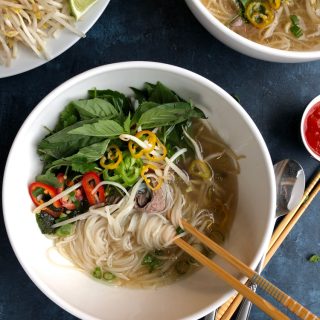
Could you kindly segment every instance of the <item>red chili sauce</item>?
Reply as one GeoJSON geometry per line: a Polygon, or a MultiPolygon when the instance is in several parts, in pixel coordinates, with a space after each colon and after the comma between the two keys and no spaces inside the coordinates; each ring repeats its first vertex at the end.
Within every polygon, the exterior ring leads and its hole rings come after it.
{"type": "Polygon", "coordinates": [[[309,146],[312,150],[314,152],[318,155],[320,155],[320,102],[318,102],[311,108],[307,114],[304,126],[304,131],[306,140],[309,146]]]}

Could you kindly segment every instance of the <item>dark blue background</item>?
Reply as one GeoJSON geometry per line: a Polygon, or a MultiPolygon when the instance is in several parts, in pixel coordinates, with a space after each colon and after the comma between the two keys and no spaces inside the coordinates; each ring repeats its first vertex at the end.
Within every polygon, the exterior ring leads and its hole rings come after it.
{"type": "MultiPolygon", "coordinates": [[[[299,135],[300,118],[307,103],[320,93],[320,62],[315,62],[300,64],[278,64],[259,61],[245,56],[233,51],[219,42],[200,26],[183,1],[160,0],[156,1],[144,0],[112,0],[104,13],[85,38],[59,57],[36,69],[20,75],[0,80],[0,86],[1,170],[3,170],[10,146],[20,126],[38,102],[53,89],[71,77],[96,66],[116,62],[134,60],[144,60],[163,62],[186,68],[208,78],[230,93],[238,96],[244,109],[249,113],[262,133],[274,162],[287,158],[297,159],[303,166],[308,179],[313,175],[319,165],[317,161],[311,158],[304,148],[299,135]]],[[[320,254],[320,222],[319,211],[320,199],[319,195],[300,220],[265,270],[264,276],[273,282],[316,314],[320,314],[320,264],[313,264],[307,261],[307,257],[314,252],[320,254]]],[[[0,319],[49,319],[70,320],[75,318],[57,306],[42,294],[26,275],[15,257],[8,240],[2,219],[0,229],[0,319]]],[[[250,319],[268,319],[266,315],[254,307],[250,319]]],[[[21,155],[21,167],[16,170],[23,170],[23,155],[21,155]]]]}

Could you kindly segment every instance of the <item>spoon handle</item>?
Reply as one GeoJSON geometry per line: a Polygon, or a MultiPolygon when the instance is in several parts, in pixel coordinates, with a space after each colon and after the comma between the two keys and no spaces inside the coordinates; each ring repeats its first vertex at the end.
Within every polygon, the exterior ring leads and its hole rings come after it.
{"type": "MultiPolygon", "coordinates": [[[[251,311],[252,305],[251,301],[247,300],[249,299],[244,299],[240,307],[239,311],[237,315],[236,320],[247,320],[249,317],[251,311]]],[[[256,269],[256,272],[260,274],[262,270],[263,263],[265,258],[265,256],[263,256],[258,265],[256,269]]],[[[256,292],[257,286],[256,284],[252,284],[248,287],[254,292],[256,292]]]]}

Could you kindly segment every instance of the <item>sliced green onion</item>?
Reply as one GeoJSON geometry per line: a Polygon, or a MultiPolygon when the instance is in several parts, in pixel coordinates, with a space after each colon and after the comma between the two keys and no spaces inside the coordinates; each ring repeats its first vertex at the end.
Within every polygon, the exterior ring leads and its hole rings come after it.
{"type": "Polygon", "coordinates": [[[101,279],[102,277],[102,272],[100,267],[96,267],[92,273],[93,277],[98,278],[96,279],[101,279]]]}
{"type": "Polygon", "coordinates": [[[290,17],[292,24],[292,26],[290,28],[291,33],[297,38],[301,37],[303,34],[303,32],[299,25],[299,18],[295,15],[291,15],[290,17]]]}
{"type": "Polygon", "coordinates": [[[116,276],[110,272],[105,272],[103,275],[103,279],[109,281],[110,281],[116,278],[116,276]]]}

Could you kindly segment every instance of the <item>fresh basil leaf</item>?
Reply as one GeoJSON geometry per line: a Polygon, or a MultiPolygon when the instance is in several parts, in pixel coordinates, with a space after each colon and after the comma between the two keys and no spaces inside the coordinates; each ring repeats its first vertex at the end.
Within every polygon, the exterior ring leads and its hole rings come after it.
{"type": "Polygon", "coordinates": [[[168,88],[160,82],[153,84],[146,82],[142,90],[140,89],[135,88],[131,87],[135,95],[135,98],[141,103],[144,101],[151,101],[160,104],[175,102],[184,102],[184,100],[179,97],[175,92],[168,88]]]}
{"type": "Polygon", "coordinates": [[[124,131],[123,127],[113,120],[107,120],[103,119],[91,124],[85,124],[68,132],[68,134],[73,135],[78,135],[96,137],[116,137],[123,133],[124,133],[124,131]]]}
{"type": "Polygon", "coordinates": [[[69,134],[69,132],[79,127],[92,123],[97,120],[86,120],[84,121],[80,121],[57,132],[45,138],[39,143],[38,147],[38,151],[40,155],[45,155],[50,156],[56,159],[60,159],[71,155],[77,152],[81,148],[92,144],[101,141],[101,138],[84,135],[75,135],[69,134]]]}
{"type": "Polygon", "coordinates": [[[88,99],[73,101],[73,104],[76,109],[79,113],[82,120],[90,119],[95,118],[100,118],[111,119],[116,118],[119,114],[118,112],[113,105],[109,102],[100,98],[94,98],[92,99],[88,99]]]}
{"type": "Polygon", "coordinates": [[[147,94],[146,90],[142,90],[132,87],[129,88],[134,92],[134,95],[135,99],[139,101],[139,103],[143,103],[142,102],[147,100],[148,98],[148,92],[147,94]]]}
{"type": "Polygon", "coordinates": [[[39,175],[36,177],[36,181],[39,182],[41,182],[47,184],[56,188],[58,188],[62,186],[62,183],[58,181],[57,177],[51,172],[49,171],[48,170],[45,174],[39,175]]]}
{"type": "Polygon", "coordinates": [[[148,110],[142,114],[137,123],[137,125],[142,127],[142,129],[148,129],[158,127],[174,125],[185,121],[191,118],[201,118],[205,117],[204,113],[199,109],[195,107],[188,103],[182,102],[178,102],[176,103],[171,103],[160,105],[148,110]]]}
{"type": "Polygon", "coordinates": [[[86,147],[81,148],[77,153],[71,156],[60,159],[53,162],[46,168],[47,170],[54,167],[65,166],[71,166],[73,170],[79,172],[84,173],[92,170],[97,166],[94,162],[101,158],[106,151],[110,141],[109,138],[98,143],[93,144],[86,147]]]}
{"type": "Polygon", "coordinates": [[[158,106],[160,104],[154,103],[156,102],[151,102],[145,101],[140,104],[135,112],[131,122],[132,125],[137,123],[142,114],[147,111],[153,108],[158,106]]]}
{"type": "Polygon", "coordinates": [[[131,117],[130,112],[128,116],[126,119],[123,124],[124,130],[126,133],[130,134],[131,124],[131,117]]]}
{"type": "Polygon", "coordinates": [[[81,159],[79,158],[77,159],[71,163],[71,167],[73,171],[78,172],[82,174],[84,174],[87,172],[94,171],[97,166],[95,163],[89,163],[85,162],[85,158],[81,159]]]}
{"type": "Polygon", "coordinates": [[[94,89],[88,91],[89,97],[90,98],[100,98],[105,100],[112,104],[116,109],[120,115],[128,115],[129,113],[134,111],[132,107],[131,103],[128,97],[127,97],[123,94],[117,91],[109,90],[111,89],[105,90],[100,90],[94,89]]]}
{"type": "Polygon", "coordinates": [[[68,104],[61,113],[60,113],[58,122],[54,130],[56,132],[61,130],[75,123],[80,120],[79,115],[73,103],[72,102],[68,104]]]}
{"type": "Polygon", "coordinates": [[[150,92],[149,101],[155,102],[159,104],[163,104],[168,103],[177,102],[181,101],[179,97],[171,90],[165,86],[160,82],[157,82],[152,91],[150,92]]]}
{"type": "Polygon", "coordinates": [[[82,148],[75,154],[63,159],[70,161],[77,158],[86,158],[87,163],[88,162],[93,162],[99,159],[103,156],[106,151],[110,141],[110,139],[107,139],[100,142],[82,148]]]}

